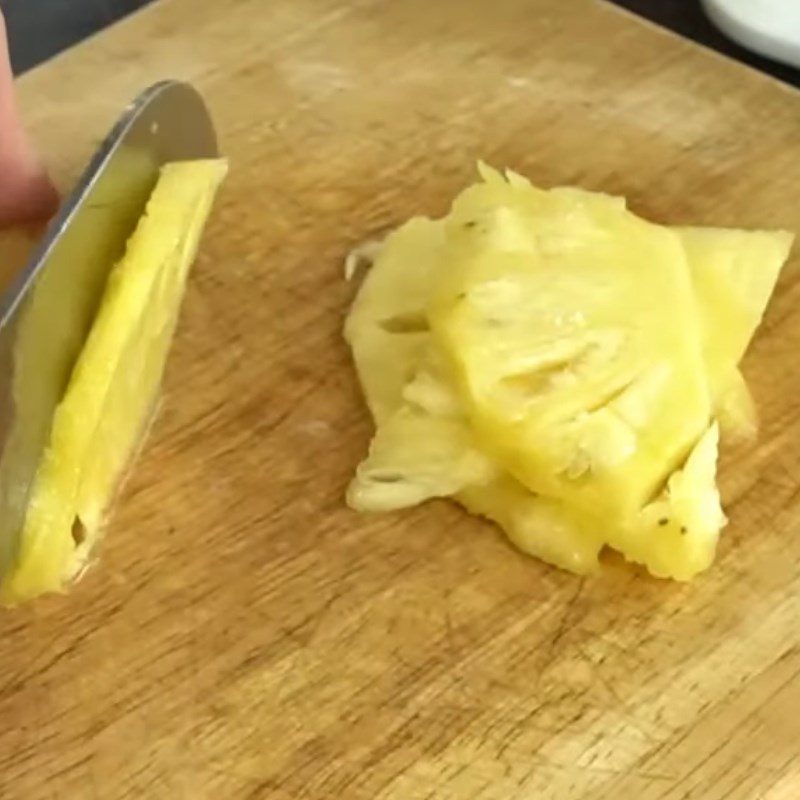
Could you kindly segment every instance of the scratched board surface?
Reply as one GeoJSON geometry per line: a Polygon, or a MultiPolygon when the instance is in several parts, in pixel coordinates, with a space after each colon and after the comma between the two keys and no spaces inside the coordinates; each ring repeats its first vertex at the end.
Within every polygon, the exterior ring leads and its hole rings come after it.
{"type": "Polygon", "coordinates": [[[473,175],[477,157],[524,172],[541,184],[571,183],[626,194],[635,210],[664,222],[800,228],[796,167],[800,160],[800,101],[795,91],[603,4],[580,0],[495,0],[490,3],[418,0],[163,0],[21,79],[24,114],[63,187],[68,185],[122,106],[147,83],[168,76],[195,81],[212,106],[232,166],[192,277],[156,426],[114,513],[99,563],[70,594],[0,614],[0,798],[11,800],[94,798],[476,800],[680,800],[792,800],[800,787],[800,446],[798,442],[800,291],[795,260],[789,265],[745,365],[762,413],[759,444],[724,451],[722,485],[730,518],[714,568],[690,586],[661,582],[610,559],[596,577],[580,580],[518,554],[490,527],[441,502],[396,515],[358,517],[343,506],[343,490],[371,432],[339,330],[354,288],[341,279],[347,249],[417,212],[440,213],[473,175]]]}

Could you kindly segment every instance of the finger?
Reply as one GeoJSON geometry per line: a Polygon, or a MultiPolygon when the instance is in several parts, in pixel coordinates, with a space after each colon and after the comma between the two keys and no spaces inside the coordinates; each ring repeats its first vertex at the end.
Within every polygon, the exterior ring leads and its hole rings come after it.
{"type": "Polygon", "coordinates": [[[8,50],[7,36],[2,11],[0,11],[0,226],[40,220],[52,215],[58,206],[58,196],[22,125],[15,101],[13,79],[8,50]]]}

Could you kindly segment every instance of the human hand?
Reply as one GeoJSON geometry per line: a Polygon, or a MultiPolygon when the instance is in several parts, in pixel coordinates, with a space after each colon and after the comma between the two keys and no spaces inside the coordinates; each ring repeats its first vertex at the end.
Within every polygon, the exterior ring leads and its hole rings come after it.
{"type": "Polygon", "coordinates": [[[0,10],[0,227],[21,223],[29,223],[44,220],[53,214],[58,206],[58,195],[24,129],[15,103],[13,80],[9,56],[5,23],[0,10]]]}

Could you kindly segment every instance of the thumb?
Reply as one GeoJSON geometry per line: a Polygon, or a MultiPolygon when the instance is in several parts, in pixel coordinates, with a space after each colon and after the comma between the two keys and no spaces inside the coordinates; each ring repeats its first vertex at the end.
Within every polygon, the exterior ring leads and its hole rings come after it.
{"type": "Polygon", "coordinates": [[[12,72],[9,57],[5,23],[0,10],[0,226],[37,221],[47,218],[54,213],[58,206],[58,195],[23,128],[15,102],[12,72]]]}

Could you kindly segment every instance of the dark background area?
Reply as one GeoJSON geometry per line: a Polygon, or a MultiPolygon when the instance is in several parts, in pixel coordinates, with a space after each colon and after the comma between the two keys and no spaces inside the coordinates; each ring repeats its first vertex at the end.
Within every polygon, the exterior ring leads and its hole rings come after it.
{"type": "MultiPolygon", "coordinates": [[[[19,74],[128,14],[156,0],[0,0],[0,7],[5,14],[9,31],[11,57],[15,73],[19,74]]],[[[692,39],[718,50],[795,85],[800,87],[800,71],[754,55],[729,41],[711,25],[704,15],[698,0],[609,0],[692,39]]],[[[467,2],[485,2],[489,0],[467,0],[467,2]]]]}
{"type": "Polygon", "coordinates": [[[147,4],[151,0],[0,0],[0,6],[5,16],[8,29],[10,54],[15,74],[19,74],[147,4]]]}
{"type": "Polygon", "coordinates": [[[611,0],[617,5],[650,19],[687,37],[728,55],[796,86],[800,86],[800,70],[774,62],[751,53],[729,40],[711,24],[705,15],[698,0],[611,0]]]}

